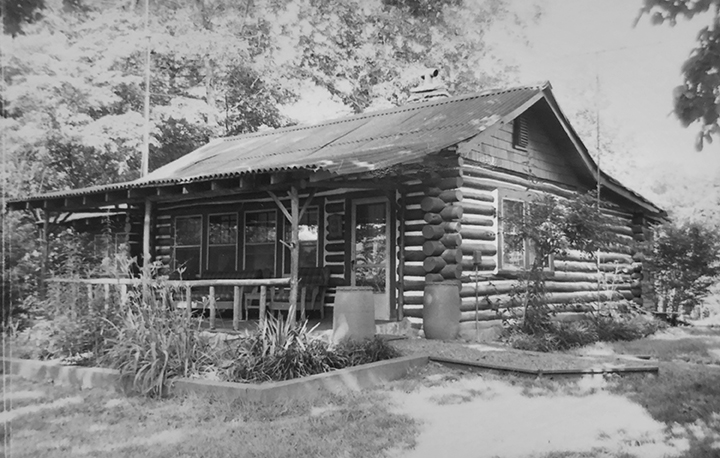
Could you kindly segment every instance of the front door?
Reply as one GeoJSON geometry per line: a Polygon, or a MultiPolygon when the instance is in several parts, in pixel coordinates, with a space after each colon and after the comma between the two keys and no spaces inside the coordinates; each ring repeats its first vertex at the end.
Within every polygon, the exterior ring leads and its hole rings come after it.
{"type": "Polygon", "coordinates": [[[352,224],[351,282],[352,286],[372,286],[374,292],[375,316],[376,320],[390,320],[390,297],[389,293],[390,277],[390,258],[389,207],[387,199],[364,199],[353,202],[352,224]]]}

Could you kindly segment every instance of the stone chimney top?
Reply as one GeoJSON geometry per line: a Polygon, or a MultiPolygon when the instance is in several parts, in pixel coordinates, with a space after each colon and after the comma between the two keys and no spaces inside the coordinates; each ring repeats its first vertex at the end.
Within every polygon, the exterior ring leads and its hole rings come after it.
{"type": "Polygon", "coordinates": [[[438,77],[439,73],[439,69],[430,69],[420,76],[421,80],[420,84],[414,88],[410,89],[410,96],[407,103],[420,102],[440,98],[450,97],[450,95],[446,88],[438,77]]]}

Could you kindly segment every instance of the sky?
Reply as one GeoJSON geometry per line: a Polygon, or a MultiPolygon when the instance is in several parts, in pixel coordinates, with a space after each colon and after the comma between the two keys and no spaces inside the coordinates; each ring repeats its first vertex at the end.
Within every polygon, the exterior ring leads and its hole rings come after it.
{"type": "MultiPolygon", "coordinates": [[[[650,197],[653,180],[674,180],[682,184],[693,180],[720,181],[720,137],[699,152],[695,150],[695,139],[699,128],[695,124],[685,129],[673,114],[673,89],[682,83],[681,66],[694,47],[697,33],[708,21],[708,17],[697,17],[690,20],[680,19],[676,25],[652,25],[648,17],[643,17],[634,25],[643,0],[508,0],[509,10],[525,18],[527,26],[521,31],[516,30],[517,25],[510,20],[497,23],[493,29],[486,31],[486,37],[503,63],[515,65],[518,72],[508,84],[535,84],[549,80],[560,106],[573,124],[572,114],[581,108],[598,108],[601,134],[615,138],[617,143],[630,152],[625,171],[620,177],[625,185],[650,197]],[[535,5],[539,5],[543,13],[537,21],[528,21],[535,11],[535,5]]],[[[330,102],[320,89],[307,88],[305,100],[297,106],[286,110],[286,114],[303,122],[314,122],[348,113],[339,102],[330,102]]],[[[593,146],[595,138],[582,138],[586,145],[593,146]]]]}
{"type": "MultiPolygon", "coordinates": [[[[697,126],[684,128],[672,113],[672,90],[682,83],[680,68],[692,49],[699,29],[705,24],[706,18],[679,21],[675,28],[668,25],[651,25],[647,17],[641,18],[637,26],[632,26],[642,4],[641,0],[542,0],[544,13],[538,22],[526,28],[528,46],[515,43],[497,44],[514,56],[521,81],[550,81],[559,103],[566,113],[578,102],[586,103],[598,100],[601,129],[607,125],[609,134],[617,135],[632,146],[633,158],[639,173],[646,166],[685,171],[687,175],[703,179],[715,176],[720,172],[720,138],[697,153],[694,147],[697,126]]],[[[521,5],[523,1],[513,0],[512,4],[521,5]]]]}

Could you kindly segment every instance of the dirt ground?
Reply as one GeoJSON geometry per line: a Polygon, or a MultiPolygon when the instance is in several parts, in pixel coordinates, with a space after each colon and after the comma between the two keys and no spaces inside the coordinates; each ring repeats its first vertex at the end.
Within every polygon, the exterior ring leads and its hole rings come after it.
{"type": "MultiPolygon", "coordinates": [[[[392,396],[398,412],[408,415],[422,424],[415,448],[408,450],[394,450],[391,456],[405,458],[439,456],[518,458],[540,457],[565,458],[635,457],[642,458],[701,456],[720,456],[720,432],[717,421],[709,426],[706,422],[698,421],[689,425],[669,424],[654,419],[648,410],[627,396],[613,393],[609,388],[619,375],[596,375],[570,379],[530,378],[437,371],[420,377],[421,382],[409,389],[400,382],[393,385],[392,396]],[[695,452],[692,445],[697,443],[699,437],[708,444],[709,451],[695,452]]],[[[627,352],[619,345],[616,352],[612,344],[599,344],[570,352],[549,354],[517,351],[498,345],[461,345],[450,342],[424,341],[420,343],[405,341],[396,344],[406,351],[412,349],[451,358],[465,359],[530,368],[546,368],[569,369],[584,365],[644,363],[633,356],[633,346],[627,352]]],[[[720,364],[720,336],[694,335],[683,329],[670,329],[648,339],[647,346],[639,349],[653,348],[655,342],[704,340],[712,342],[716,349],[709,348],[703,364],[715,366],[720,364]]],[[[626,375],[623,377],[659,377],[651,375],[626,375]]],[[[720,413],[713,413],[713,418],[720,419],[720,413]]]]}

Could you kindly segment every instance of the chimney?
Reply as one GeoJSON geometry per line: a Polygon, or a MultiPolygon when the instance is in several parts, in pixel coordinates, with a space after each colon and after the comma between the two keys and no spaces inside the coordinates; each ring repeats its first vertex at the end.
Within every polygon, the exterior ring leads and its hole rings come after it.
{"type": "Polygon", "coordinates": [[[417,87],[410,89],[410,95],[407,101],[408,103],[421,102],[441,98],[445,98],[451,96],[438,77],[439,73],[439,69],[429,69],[425,74],[421,75],[421,82],[417,87]]]}

